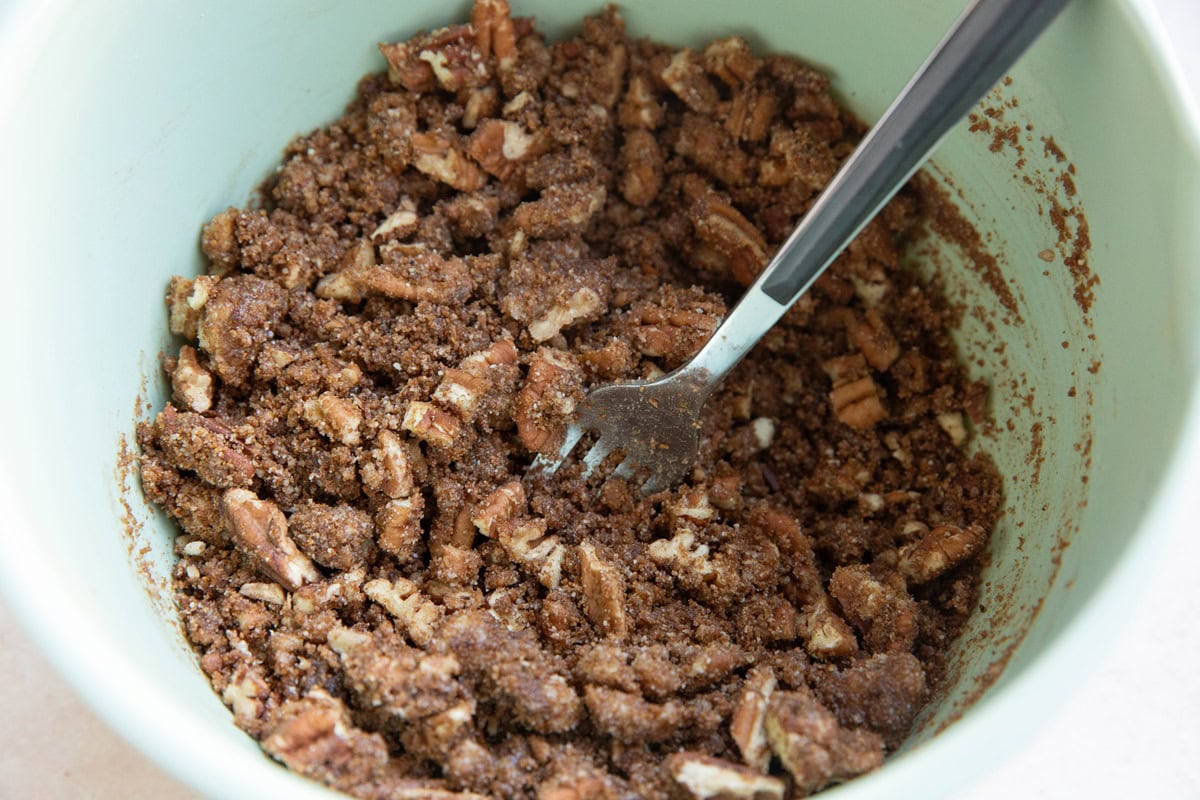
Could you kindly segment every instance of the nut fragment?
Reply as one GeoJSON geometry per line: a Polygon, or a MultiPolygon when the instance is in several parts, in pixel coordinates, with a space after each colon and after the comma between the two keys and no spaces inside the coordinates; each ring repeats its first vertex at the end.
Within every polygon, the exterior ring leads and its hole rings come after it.
{"type": "Polygon", "coordinates": [[[667,760],[667,766],[673,778],[699,800],[782,800],[786,784],[780,778],[769,776],[748,768],[706,755],[685,751],[673,754],[667,760]]]}
{"type": "Polygon", "coordinates": [[[928,582],[971,557],[981,549],[986,539],[984,529],[975,523],[964,527],[953,525],[941,525],[934,528],[917,541],[901,549],[898,567],[905,577],[917,584],[928,582]]]}
{"type": "Polygon", "coordinates": [[[766,710],[772,694],[776,690],[777,682],[775,674],[769,667],[759,667],[751,671],[742,687],[730,721],[730,735],[737,746],[746,764],[761,772],[765,772],[770,762],[771,753],[766,736],[765,724],[766,710]]]}
{"type": "Polygon", "coordinates": [[[601,557],[592,543],[584,542],[578,546],[581,574],[581,582],[585,599],[585,610],[588,617],[597,628],[608,636],[620,640],[628,634],[628,620],[625,608],[625,591],[624,578],[614,565],[601,557]]]}
{"type": "Polygon", "coordinates": [[[962,412],[943,412],[936,416],[937,423],[948,436],[956,447],[960,447],[966,442],[968,435],[962,412]]]}
{"type": "Polygon", "coordinates": [[[557,588],[561,579],[562,565],[567,551],[556,536],[548,534],[544,519],[502,522],[495,530],[495,537],[506,550],[513,561],[523,565],[536,576],[540,583],[548,588],[557,588]]]}
{"type": "Polygon", "coordinates": [[[715,111],[719,98],[718,91],[708,78],[696,54],[690,50],[685,48],[678,51],[661,73],[662,80],[691,110],[709,115],[715,111]]]}
{"type": "Polygon", "coordinates": [[[706,193],[695,204],[691,217],[697,236],[728,260],[732,277],[740,283],[749,286],[768,261],[767,243],[758,229],[735,208],[715,193],[706,193]]]}
{"type": "Polygon", "coordinates": [[[526,508],[526,498],[523,486],[519,481],[511,481],[496,489],[477,507],[471,521],[482,535],[492,537],[499,524],[509,521],[524,512],[526,508]]]}
{"type": "Polygon", "coordinates": [[[361,439],[360,429],[362,422],[362,414],[354,400],[340,397],[331,392],[325,392],[317,397],[307,400],[303,406],[303,418],[324,436],[347,445],[357,445],[361,439]]]}
{"type": "Polygon", "coordinates": [[[199,364],[195,348],[185,345],[180,348],[175,367],[170,374],[174,399],[192,412],[202,413],[207,411],[212,407],[213,395],[213,379],[211,374],[199,364]]]}
{"type": "Polygon", "coordinates": [[[460,191],[467,192],[474,191],[486,184],[487,177],[449,137],[435,133],[418,133],[411,136],[411,142],[413,153],[413,167],[423,173],[460,191]]]}
{"type": "Polygon", "coordinates": [[[411,401],[408,406],[402,421],[401,427],[429,444],[439,447],[448,447],[454,443],[462,429],[462,423],[457,417],[427,402],[421,401],[411,401]]]}
{"type": "Polygon", "coordinates": [[[190,340],[195,340],[198,334],[198,327],[204,306],[212,289],[220,278],[202,275],[192,279],[175,276],[171,278],[166,299],[169,312],[169,328],[172,334],[183,336],[190,340]]]}
{"type": "Polygon", "coordinates": [[[865,431],[886,418],[887,414],[879,395],[879,390],[867,369],[865,360],[861,354],[828,360],[822,365],[831,378],[833,386],[829,394],[831,407],[838,420],[851,427],[865,431]]]}
{"type": "Polygon", "coordinates": [[[582,395],[581,371],[572,358],[563,352],[549,348],[542,348],[532,357],[524,385],[515,398],[513,414],[522,444],[530,450],[541,453],[548,453],[556,451],[565,433],[567,421],[571,418],[582,395]]]}
{"type": "Polygon", "coordinates": [[[376,241],[390,237],[401,238],[409,236],[417,230],[419,221],[416,204],[408,197],[402,197],[396,210],[389,215],[371,234],[371,240],[376,241]]]}
{"type": "Polygon", "coordinates": [[[285,595],[283,590],[277,583],[250,582],[242,585],[239,589],[239,594],[246,597],[264,602],[270,605],[281,606],[285,603],[285,595]]]}
{"type": "Polygon", "coordinates": [[[753,79],[760,66],[758,59],[754,56],[745,40],[737,35],[712,41],[705,49],[703,55],[706,68],[730,87],[736,87],[753,79]]]}
{"type": "Polygon", "coordinates": [[[250,491],[243,489],[229,489],[222,495],[221,506],[233,543],[254,561],[260,570],[288,589],[294,591],[305,584],[319,579],[320,575],[313,564],[296,546],[288,534],[286,517],[273,502],[261,500],[250,491]]]}
{"type": "Polygon", "coordinates": [[[485,378],[477,376],[463,369],[450,369],[445,372],[433,395],[433,400],[444,409],[450,410],[464,422],[469,422],[473,419],[479,403],[490,387],[489,381],[485,378]]]}
{"type": "Polygon", "coordinates": [[[868,363],[878,371],[886,371],[900,355],[900,345],[877,312],[871,309],[863,316],[853,316],[848,323],[848,335],[851,342],[863,355],[868,363]]]}
{"type": "Polygon", "coordinates": [[[883,759],[883,741],[877,734],[841,727],[834,716],[807,691],[775,692],[769,702],[765,723],[768,740],[772,750],[792,776],[799,791],[807,794],[834,782],[840,781],[873,769],[881,764],[883,759]]]}
{"type": "Polygon", "coordinates": [[[363,591],[368,597],[382,606],[402,623],[410,638],[416,645],[423,646],[429,644],[433,639],[436,625],[443,615],[443,609],[420,593],[413,582],[403,578],[399,578],[392,582],[382,579],[371,580],[363,585],[363,591]]]}

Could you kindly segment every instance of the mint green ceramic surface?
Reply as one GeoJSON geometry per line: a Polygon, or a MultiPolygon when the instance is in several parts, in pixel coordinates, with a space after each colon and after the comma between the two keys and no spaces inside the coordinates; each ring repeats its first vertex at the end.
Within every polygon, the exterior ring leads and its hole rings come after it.
{"type": "MultiPolygon", "coordinates": [[[[372,43],[466,15],[468,6],[428,2],[120,2],[107,3],[30,2],[8,14],[0,34],[0,173],[3,177],[0,318],[3,357],[0,574],[4,592],[56,664],[105,718],[167,769],[214,797],[327,797],[261,757],[210,691],[179,635],[165,584],[171,563],[168,526],[113,477],[118,443],[132,434],[140,386],[152,408],[164,401],[156,353],[169,347],[161,296],[168,276],[199,271],[198,227],[217,210],[244,202],[292,136],[335,118],[362,72],[382,68],[372,43]],[[139,526],[131,540],[124,531],[125,502],[139,526]]],[[[996,432],[978,438],[1006,475],[1007,513],[994,537],[982,603],[953,660],[953,684],[925,718],[911,745],[884,769],[830,793],[841,798],[936,796],[973,780],[1036,727],[1084,672],[1152,569],[1158,540],[1174,525],[1178,498],[1197,477],[1198,284],[1200,164],[1195,138],[1133,4],[1079,0],[1022,62],[991,104],[1017,99],[1005,122],[1019,125],[1025,164],[1010,146],[992,153],[989,136],[959,128],[937,153],[935,174],[951,181],[966,214],[985,233],[1019,307],[1008,313],[951,246],[916,267],[933,272],[969,307],[958,338],[976,373],[991,383],[996,432]],[[1090,267],[1100,279],[1089,324],[1076,302],[1049,213],[1051,197],[1024,182],[1053,181],[1064,167],[1043,152],[1042,136],[1052,136],[1076,168],[1073,178],[1091,231],[1090,267]],[[966,705],[1015,648],[996,685],[971,707],[966,705]]],[[[841,97],[866,120],[877,116],[953,19],[960,4],[944,0],[641,3],[625,9],[632,31],[686,44],[737,31],[759,48],[800,54],[831,72],[841,97]]],[[[564,33],[591,3],[518,3],[552,34],[564,33]]]]}

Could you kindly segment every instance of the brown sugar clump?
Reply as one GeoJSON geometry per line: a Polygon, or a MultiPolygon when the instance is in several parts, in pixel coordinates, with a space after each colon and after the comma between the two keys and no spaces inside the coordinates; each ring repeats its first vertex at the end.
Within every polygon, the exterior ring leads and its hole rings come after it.
{"type": "Polygon", "coordinates": [[[685,484],[645,498],[631,482],[569,464],[550,477],[529,469],[536,455],[556,451],[586,391],[603,382],[654,377],[683,363],[704,344],[854,145],[860,127],[834,103],[825,76],[790,57],[758,55],[736,35],[690,51],[631,38],[615,8],[584,20],[578,36],[550,43],[502,0],[477,0],[468,21],[381,46],[380,74],[366,75],[342,118],[291,143],[255,209],[220,211],[201,232],[209,274],[172,279],[166,295],[169,330],[183,339],[163,360],[172,400],[138,431],[144,491],[180,525],[174,588],[187,637],[235,722],[289,769],[359,798],[797,798],[876,767],[901,742],[941,677],[944,653],[969,612],[989,534],[1000,509],[999,479],[987,458],[967,451],[985,388],[969,381],[946,335],[954,314],[900,262],[919,204],[904,191],[722,385],[702,413],[700,458],[685,484]]]}

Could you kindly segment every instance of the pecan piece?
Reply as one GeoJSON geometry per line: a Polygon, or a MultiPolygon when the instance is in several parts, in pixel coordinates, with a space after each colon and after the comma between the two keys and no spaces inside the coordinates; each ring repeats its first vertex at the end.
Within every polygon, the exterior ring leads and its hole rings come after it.
{"type": "Polygon", "coordinates": [[[831,379],[832,388],[829,394],[830,403],[835,416],[846,425],[861,430],[866,430],[886,418],[887,414],[879,395],[879,391],[867,368],[866,361],[860,353],[850,356],[844,356],[824,361],[822,367],[831,379]]]}
{"type": "Polygon", "coordinates": [[[189,345],[182,345],[170,375],[173,399],[181,405],[194,412],[203,413],[211,408],[213,400],[213,377],[199,362],[196,350],[189,345]]]}
{"type": "Polygon", "coordinates": [[[698,753],[683,751],[671,755],[667,760],[667,767],[675,781],[699,800],[782,800],[785,788],[784,780],[723,760],[698,753]]]}
{"type": "Polygon", "coordinates": [[[521,443],[533,452],[547,453],[555,452],[564,437],[567,423],[574,413],[582,393],[580,370],[567,353],[543,347],[532,357],[524,385],[515,398],[513,415],[516,422],[521,443]]]}
{"type": "Polygon", "coordinates": [[[179,413],[173,406],[167,405],[156,417],[152,427],[155,441],[173,465],[180,469],[193,471],[203,482],[220,489],[251,486],[255,477],[255,465],[234,436],[233,431],[221,421],[190,412],[179,413]]]}
{"type": "Polygon", "coordinates": [[[454,415],[428,402],[414,400],[409,403],[400,427],[431,445],[438,447],[449,447],[455,442],[462,430],[462,422],[454,415]]]}
{"type": "Polygon", "coordinates": [[[760,231],[734,207],[714,192],[709,192],[702,195],[692,207],[691,220],[699,238],[723,256],[728,262],[732,277],[744,286],[749,286],[759,274],[769,259],[767,243],[760,231]]]}
{"type": "Polygon", "coordinates": [[[328,438],[351,446],[359,444],[361,438],[362,412],[354,400],[340,397],[332,392],[324,392],[318,396],[305,401],[302,408],[302,416],[317,432],[328,438]]]}
{"type": "Polygon", "coordinates": [[[531,238],[559,238],[584,231],[593,218],[603,209],[607,195],[604,184],[581,182],[572,184],[552,185],[545,188],[538,199],[521,203],[513,212],[513,221],[519,229],[531,238]]]}
{"type": "Polygon", "coordinates": [[[736,87],[752,80],[759,70],[760,62],[752,53],[748,44],[741,36],[731,36],[713,41],[704,49],[703,57],[707,70],[716,76],[728,86],[736,87]]]}
{"type": "Polygon", "coordinates": [[[765,724],[768,740],[773,751],[791,775],[798,790],[806,794],[817,790],[831,783],[841,781],[878,767],[883,761],[883,741],[878,735],[867,731],[842,728],[834,715],[817,701],[809,690],[792,692],[776,692],[769,701],[765,724]]]}
{"type": "Polygon", "coordinates": [[[623,166],[619,184],[621,195],[626,201],[635,206],[648,206],[656,199],[662,187],[664,178],[664,156],[653,134],[648,130],[636,128],[627,133],[618,160],[623,166]]]}
{"type": "Polygon", "coordinates": [[[233,543],[254,562],[262,572],[291,591],[295,591],[305,584],[319,580],[321,576],[309,558],[300,551],[289,535],[287,521],[281,510],[272,502],[259,499],[255,494],[244,489],[233,488],[225,491],[221,499],[221,508],[233,543]]]}
{"type": "Polygon", "coordinates": [[[771,759],[771,752],[767,741],[765,725],[766,711],[771,697],[777,686],[776,676],[769,667],[757,667],[751,671],[743,685],[730,721],[730,734],[747,765],[761,772],[765,772],[771,759]]]}
{"type": "Polygon", "coordinates": [[[404,578],[398,578],[393,582],[382,579],[371,580],[363,585],[363,592],[372,600],[382,606],[402,624],[413,642],[421,647],[433,642],[436,626],[443,614],[443,608],[424,596],[418,589],[416,584],[404,578]]]}
{"type": "Polygon", "coordinates": [[[941,525],[934,528],[917,541],[901,548],[898,568],[905,577],[917,584],[926,583],[973,556],[981,550],[986,540],[986,532],[980,525],[972,524],[965,527],[953,525],[941,525]]]}
{"type": "Polygon", "coordinates": [[[677,51],[661,73],[661,78],[671,91],[693,111],[708,114],[713,113],[716,109],[719,99],[718,91],[708,78],[699,59],[692,50],[685,48],[677,51]]]}
{"type": "Polygon", "coordinates": [[[432,178],[463,192],[470,192],[480,189],[486,182],[486,176],[457,145],[456,140],[443,133],[426,132],[413,134],[410,139],[413,156],[413,167],[432,178]]]}
{"type": "Polygon", "coordinates": [[[183,336],[190,340],[196,340],[198,333],[198,328],[204,306],[212,289],[220,281],[217,277],[202,275],[190,280],[176,275],[171,278],[166,298],[169,314],[169,329],[172,334],[183,336]]]}
{"type": "Polygon", "coordinates": [[[585,600],[585,612],[593,624],[606,635],[615,639],[623,639],[628,633],[629,626],[625,608],[625,588],[624,579],[617,567],[601,557],[592,543],[584,542],[578,546],[582,587],[585,600]]]}

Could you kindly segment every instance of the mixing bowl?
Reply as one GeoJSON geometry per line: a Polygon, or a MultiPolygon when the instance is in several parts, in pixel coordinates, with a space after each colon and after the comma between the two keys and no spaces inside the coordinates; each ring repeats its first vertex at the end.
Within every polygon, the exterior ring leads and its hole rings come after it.
{"type": "MultiPolygon", "coordinates": [[[[170,346],[161,298],[168,278],[202,269],[196,241],[200,224],[226,205],[244,203],[289,138],[336,117],[361,73],[383,67],[373,43],[466,16],[466,4],[274,0],[252,3],[47,0],[16,5],[0,16],[0,173],[2,179],[0,328],[5,380],[0,415],[6,424],[0,472],[0,583],[8,601],[56,666],[107,721],[166,769],[212,797],[328,798],[332,795],[265,759],[210,690],[180,632],[167,585],[171,561],[170,526],[140,498],[127,447],[135,422],[165,400],[157,354],[170,346]]],[[[1171,78],[1150,16],[1134,1],[1079,0],[937,153],[931,174],[984,236],[975,241],[930,241],[914,261],[964,307],[958,342],[974,373],[990,382],[993,425],[977,437],[1005,475],[1006,513],[992,540],[978,613],[954,649],[948,685],[922,716],[910,742],[884,769],[831,791],[838,798],[937,796],[970,782],[1036,728],[1094,658],[1123,610],[1149,580],[1165,534],[1183,525],[1181,498],[1200,484],[1200,307],[1200,155],[1195,126],[1171,78]]],[[[736,31],[760,49],[796,53],[829,70],[843,99],[866,120],[876,117],[960,9],[954,0],[690,3],[648,0],[625,9],[631,31],[688,44],[736,31]]],[[[516,2],[552,35],[561,34],[596,2],[516,2]]]]}

